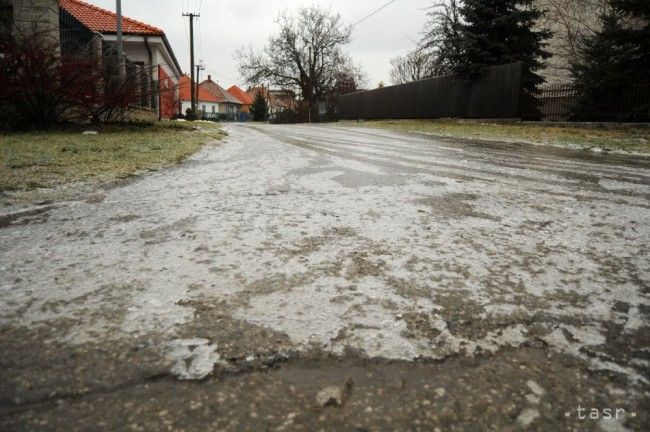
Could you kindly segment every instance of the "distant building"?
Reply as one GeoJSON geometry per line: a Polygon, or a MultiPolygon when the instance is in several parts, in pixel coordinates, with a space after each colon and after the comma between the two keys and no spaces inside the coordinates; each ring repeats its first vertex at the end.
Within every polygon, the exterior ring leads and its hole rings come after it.
{"type": "Polygon", "coordinates": [[[254,99],[259,92],[266,99],[268,107],[269,113],[269,117],[272,118],[278,113],[283,111],[289,108],[281,100],[277,98],[265,87],[252,87],[246,92],[254,99]]]}
{"type": "Polygon", "coordinates": [[[269,94],[271,95],[283,104],[287,108],[295,110],[298,106],[298,103],[295,92],[291,90],[285,89],[276,90],[270,89],[269,94]]]}
{"type": "Polygon", "coordinates": [[[238,114],[242,112],[242,102],[224,89],[211,79],[211,75],[208,75],[207,79],[200,83],[200,87],[202,87],[214,97],[218,104],[217,113],[221,114],[225,114],[230,118],[234,119],[238,114]]]}
{"type": "MultiPolygon", "coordinates": [[[[197,115],[200,119],[204,117],[209,118],[215,116],[219,111],[219,99],[210,92],[203,86],[200,85],[198,86],[197,103],[197,115]]],[[[191,107],[191,78],[184,74],[179,81],[179,97],[181,105],[181,114],[185,114],[191,107]]]]}
{"type": "Polygon", "coordinates": [[[240,101],[242,105],[242,112],[246,113],[250,113],[250,109],[252,105],[254,100],[252,96],[246,92],[245,92],[239,87],[234,85],[227,89],[227,92],[240,101]]]}

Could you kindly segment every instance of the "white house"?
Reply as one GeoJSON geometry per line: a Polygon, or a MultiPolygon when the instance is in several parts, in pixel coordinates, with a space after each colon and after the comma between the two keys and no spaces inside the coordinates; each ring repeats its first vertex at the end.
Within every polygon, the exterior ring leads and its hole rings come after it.
{"type": "MultiPolygon", "coordinates": [[[[219,113],[219,102],[218,98],[208,91],[203,85],[198,85],[197,106],[197,110],[206,117],[210,117],[214,114],[219,113]]],[[[181,111],[184,115],[191,107],[191,89],[190,85],[191,79],[187,75],[183,75],[180,80],[179,85],[179,91],[181,106],[181,111]]]]}
{"type": "MultiPolygon", "coordinates": [[[[123,34],[123,49],[125,58],[133,65],[141,66],[147,73],[142,84],[144,88],[157,91],[148,91],[152,96],[145,106],[157,111],[160,118],[171,118],[179,112],[178,93],[178,85],[181,75],[181,69],[163,30],[153,26],[124,16],[122,22],[123,34]]],[[[80,0],[59,0],[61,46],[62,52],[73,51],[79,46],[92,45],[94,51],[102,52],[115,47],[117,28],[117,18],[115,13],[80,0]]]]}

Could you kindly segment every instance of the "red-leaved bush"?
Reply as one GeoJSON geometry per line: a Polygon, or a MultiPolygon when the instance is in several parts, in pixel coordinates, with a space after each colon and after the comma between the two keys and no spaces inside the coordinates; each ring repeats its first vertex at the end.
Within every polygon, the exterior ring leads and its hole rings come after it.
{"type": "Polygon", "coordinates": [[[29,38],[17,38],[10,36],[0,36],[0,124],[5,127],[47,127],[59,122],[82,121],[111,121],[123,118],[128,111],[134,108],[142,98],[142,91],[132,79],[120,79],[117,73],[117,56],[104,54],[100,60],[90,55],[62,55],[57,42],[37,35],[29,38]]]}

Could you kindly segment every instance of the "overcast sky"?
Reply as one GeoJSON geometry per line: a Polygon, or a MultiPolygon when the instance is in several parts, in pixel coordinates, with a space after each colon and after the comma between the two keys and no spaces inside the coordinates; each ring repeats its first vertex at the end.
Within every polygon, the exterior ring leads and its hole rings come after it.
{"type": "MultiPolygon", "coordinates": [[[[280,11],[284,9],[292,10],[313,4],[325,6],[341,13],[344,22],[350,24],[360,20],[390,0],[326,0],[314,2],[306,0],[122,0],[123,15],[163,28],[184,71],[189,71],[189,38],[188,19],[181,16],[181,12],[196,12],[200,10],[201,15],[195,25],[195,49],[196,59],[203,59],[206,65],[206,71],[224,87],[234,84],[243,85],[237,66],[237,61],[233,57],[236,47],[252,45],[254,49],[261,50],[270,35],[278,30],[275,21],[280,11]]],[[[360,64],[368,76],[370,87],[375,87],[380,80],[389,83],[389,58],[408,52],[414,45],[413,40],[418,39],[425,20],[425,10],[432,0],[396,0],[385,8],[355,27],[352,42],[346,47],[356,63],[360,64]]],[[[90,3],[115,11],[115,0],[85,0],[90,3]]]]}

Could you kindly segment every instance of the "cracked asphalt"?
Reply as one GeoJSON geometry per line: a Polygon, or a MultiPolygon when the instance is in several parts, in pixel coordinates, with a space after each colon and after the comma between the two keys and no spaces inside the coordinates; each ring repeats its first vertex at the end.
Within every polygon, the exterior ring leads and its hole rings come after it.
{"type": "Polygon", "coordinates": [[[23,208],[6,205],[0,212],[0,430],[525,430],[648,430],[650,398],[650,160],[641,156],[601,154],[550,147],[454,140],[332,125],[231,125],[228,139],[214,143],[176,167],[142,175],[117,185],[80,188],[78,194],[23,208]]]}

